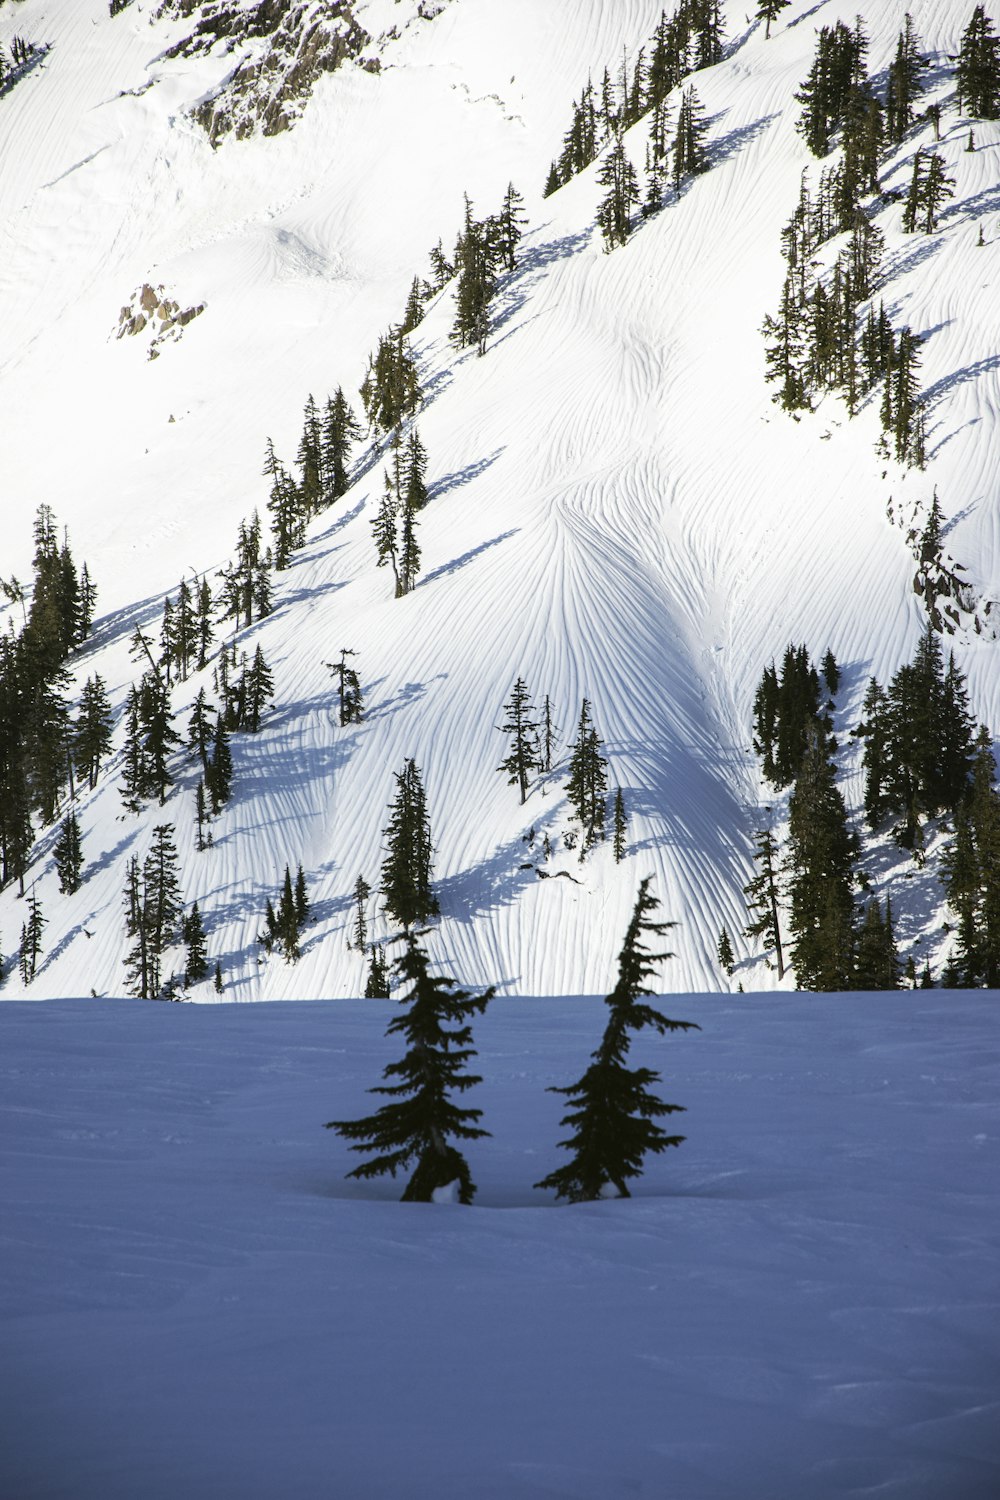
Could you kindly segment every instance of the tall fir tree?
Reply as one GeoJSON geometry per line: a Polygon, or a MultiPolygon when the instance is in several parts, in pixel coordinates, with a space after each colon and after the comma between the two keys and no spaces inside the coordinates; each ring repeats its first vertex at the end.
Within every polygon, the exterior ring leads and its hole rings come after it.
{"type": "Polygon", "coordinates": [[[599,840],[604,840],[606,819],[607,760],[602,753],[602,744],[591,722],[589,701],[584,698],[577,728],[577,737],[571,751],[566,793],[575,818],[580,826],[582,838],[581,857],[599,840]]]}
{"type": "Polygon", "coordinates": [[[82,882],[82,869],[83,865],[82,840],[79,821],[74,811],[70,811],[64,819],[61,826],[59,836],[53,847],[54,861],[59,879],[59,891],[64,894],[71,894],[78,890],[82,882]]]}
{"type": "Polygon", "coordinates": [[[390,1099],[372,1115],[355,1121],[331,1121],[326,1125],[353,1143],[350,1149],[374,1155],[347,1175],[363,1179],[414,1168],[401,1197],[403,1202],[429,1202],[450,1190],[461,1204],[471,1204],[476,1190],[467,1160],[452,1142],[474,1140],[489,1134],[477,1124],[482,1111],[458,1106],[451,1094],[463,1094],[482,1080],[465,1069],[474,1055],[470,1017],[482,1013],[495,992],[493,986],[477,995],[459,988],[453,978],[432,974],[427,955],[413,932],[407,933],[405,950],[394,966],[399,982],[410,987],[400,1000],[408,1008],[392,1017],[386,1035],[402,1033],[408,1046],[404,1057],[383,1069],[384,1083],[370,1091],[390,1099]]]}
{"type": "Polygon", "coordinates": [[[509,753],[496,769],[506,773],[508,784],[518,786],[522,806],[526,799],[529,779],[538,766],[537,735],[538,728],[528,690],[522,678],[518,676],[504,709],[506,716],[498,731],[510,737],[509,753]]]}
{"type": "Polygon", "coordinates": [[[786,862],[790,911],[791,953],[799,989],[824,991],[850,989],[853,975],[853,903],[851,884],[857,841],[849,829],[846,810],[823,736],[815,725],[809,732],[805,754],[789,800],[789,850],[786,862]]]}
{"type": "Polygon", "coordinates": [[[754,857],[757,873],[744,888],[750,920],[744,931],[745,937],[763,940],[765,950],[774,950],[779,982],[784,976],[784,960],[778,904],[779,900],[778,874],[779,870],[779,858],[777,844],[770,829],[760,829],[754,835],[754,857]]]}
{"type": "Polygon", "coordinates": [[[387,851],[382,870],[381,889],[386,913],[408,929],[438,914],[439,906],[431,884],[432,852],[430,825],[422,777],[414,759],[407,759],[401,773],[394,773],[397,789],[389,823],[383,833],[387,851]]]}
{"type": "Polygon", "coordinates": [[[630,1197],[628,1182],[641,1175],[645,1156],[681,1144],[685,1137],[667,1134],[657,1122],[661,1117],[683,1110],[682,1106],[665,1103],[650,1091],[661,1075],[648,1067],[628,1068],[625,1062],[631,1043],[631,1034],[649,1026],[659,1034],[700,1028],[694,1023],[669,1019],[645,999],[654,993],[649,984],[658,963],[672,954],[650,951],[643,942],[647,935],[659,941],[674,924],[652,920],[651,914],[659,904],[650,892],[648,876],[640,884],[636,902],[620,956],[618,982],[606,999],[609,1015],[604,1035],[588,1069],[575,1084],[550,1090],[565,1095],[573,1106],[560,1123],[574,1131],[559,1147],[573,1153],[570,1161],[535,1184],[538,1188],[555,1190],[557,1197],[577,1202],[608,1196],[630,1197]]]}

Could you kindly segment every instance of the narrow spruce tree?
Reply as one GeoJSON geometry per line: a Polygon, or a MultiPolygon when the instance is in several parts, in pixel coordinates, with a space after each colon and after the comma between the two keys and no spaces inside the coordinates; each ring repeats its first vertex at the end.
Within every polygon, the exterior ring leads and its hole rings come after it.
{"type": "Polygon", "coordinates": [[[581,857],[598,841],[605,838],[607,770],[607,762],[601,751],[602,744],[591,722],[589,701],[584,698],[577,728],[577,737],[571,752],[568,778],[565,789],[576,820],[580,825],[582,834],[581,857]]]}
{"type": "Polygon", "coordinates": [[[622,790],[619,785],[616,789],[613,816],[613,852],[616,863],[620,863],[627,851],[626,835],[627,823],[627,818],[622,790]]]}
{"type": "Polygon", "coordinates": [[[750,920],[743,934],[752,939],[762,939],[766,948],[774,949],[779,981],[784,976],[784,961],[778,909],[778,851],[773,835],[769,829],[761,829],[755,833],[754,858],[758,872],[744,888],[750,920]]]}
{"type": "Polygon", "coordinates": [[[367,942],[367,904],[371,894],[371,888],[363,876],[359,874],[354,891],[355,917],[353,935],[353,943],[359,952],[364,952],[367,942]]]}
{"type": "Polygon", "coordinates": [[[388,1081],[370,1091],[390,1099],[372,1115],[355,1121],[332,1121],[326,1124],[352,1143],[351,1150],[375,1154],[347,1175],[363,1179],[414,1168],[401,1197],[403,1202],[429,1202],[450,1188],[462,1205],[471,1203],[476,1190],[467,1161],[452,1141],[468,1141],[490,1134],[476,1124],[482,1111],[460,1107],[450,1095],[463,1094],[482,1079],[464,1069],[474,1055],[470,1017],[483,1012],[495,992],[492,986],[477,996],[458,987],[452,978],[431,974],[428,958],[414,933],[408,932],[404,952],[394,966],[400,983],[410,988],[401,1001],[407,1010],[393,1016],[385,1034],[402,1033],[408,1048],[402,1060],[387,1065],[382,1076],[388,1081]]]}
{"type": "Polygon", "coordinates": [[[419,769],[413,759],[407,759],[401,773],[393,773],[398,788],[389,823],[384,831],[387,853],[382,870],[381,889],[387,914],[408,929],[438,914],[439,908],[431,883],[432,849],[430,826],[425,793],[419,769]]]}
{"type": "Polygon", "coordinates": [[[608,154],[598,174],[598,183],[607,190],[597,210],[597,221],[608,252],[627,242],[631,231],[631,212],[640,197],[635,170],[626,153],[623,141],[619,138],[608,154]]]}
{"type": "Polygon", "coordinates": [[[727,928],[723,926],[720,934],[717,951],[718,960],[721,967],[727,976],[731,976],[735,967],[735,959],[731,941],[727,928]]]}
{"type": "Polygon", "coordinates": [[[197,900],[189,913],[185,915],[182,925],[182,936],[186,946],[185,980],[188,985],[197,984],[209,976],[209,970],[204,927],[197,900]]]}
{"type": "Polygon", "coordinates": [[[114,720],[105,685],[101,677],[97,674],[87,679],[81,692],[77,716],[72,727],[72,751],[75,763],[81,776],[85,776],[90,790],[96,788],[101,765],[110,753],[114,720]]]}
{"type": "Polygon", "coordinates": [[[71,811],[64,819],[60,829],[60,833],[53,849],[54,860],[59,880],[60,893],[71,894],[78,890],[82,882],[82,870],[83,862],[81,833],[78,820],[75,813],[71,811]]]}
{"type": "Polygon", "coordinates": [[[383,950],[380,945],[373,945],[368,975],[364,994],[364,998],[390,998],[390,984],[388,969],[383,950]]]}
{"type": "Polygon", "coordinates": [[[619,976],[614,990],[605,998],[610,1012],[604,1036],[589,1068],[575,1084],[550,1090],[567,1096],[573,1107],[560,1123],[573,1129],[573,1135],[558,1145],[573,1153],[571,1160],[535,1185],[542,1189],[554,1189],[558,1198],[579,1202],[610,1196],[629,1197],[628,1181],[641,1175],[645,1156],[680,1144],[685,1137],[667,1134],[656,1121],[663,1116],[683,1110],[682,1106],[665,1103],[650,1091],[661,1075],[646,1067],[630,1069],[625,1064],[633,1033],[649,1026],[661,1035],[678,1030],[701,1029],[694,1023],[669,1019],[643,998],[654,994],[648,983],[658,962],[673,955],[650,952],[642,941],[646,934],[659,941],[674,924],[651,920],[658,903],[649,891],[649,876],[640,883],[636,903],[619,959],[619,976]]]}
{"type": "Polygon", "coordinates": [[[42,912],[41,904],[33,887],[28,897],[28,918],[22,926],[19,962],[20,975],[23,983],[28,986],[35,977],[42,948],[42,935],[47,922],[42,912]]]}
{"type": "Polygon", "coordinates": [[[339,722],[342,727],[352,723],[360,723],[363,716],[363,698],[359,676],[355,668],[348,665],[346,657],[356,655],[353,651],[342,648],[340,662],[325,663],[336,679],[339,710],[339,722]]]}
{"type": "Polygon", "coordinates": [[[506,717],[500,726],[496,726],[498,731],[510,737],[509,753],[496,769],[506,773],[508,784],[518,786],[522,806],[526,800],[529,777],[538,768],[537,753],[537,737],[538,723],[534,718],[530,695],[523,679],[518,677],[511,692],[510,698],[504,706],[506,717]]]}

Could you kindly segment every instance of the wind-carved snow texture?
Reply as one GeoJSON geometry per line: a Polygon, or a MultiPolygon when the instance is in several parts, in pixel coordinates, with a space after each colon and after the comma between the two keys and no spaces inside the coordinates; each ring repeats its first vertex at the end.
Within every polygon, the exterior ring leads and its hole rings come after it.
{"type": "MultiPolygon", "coordinates": [[[[366,962],[347,946],[357,875],[377,886],[394,773],[414,757],[426,784],[446,958],[462,982],[536,995],[601,991],[640,878],[649,874],[674,929],[666,989],[769,988],[776,976],[741,938],[752,832],[768,814],[750,743],[751,701],[763,667],[791,641],[835,653],[845,678],[836,709],[849,805],[862,803],[858,758],[849,748],[869,676],[885,682],[913,650],[926,618],[905,529],[886,514],[925,517],[937,488],[951,557],[976,601],[1000,598],[998,129],[957,116],[951,66],[967,16],[948,3],[911,6],[942,112],[940,151],[957,189],[933,235],[903,235],[899,201],[876,211],[887,246],[880,293],[894,323],[920,334],[930,462],[923,473],[878,458],[877,396],[853,419],[833,396],[797,421],[774,405],[764,380],[761,324],[781,296],[780,232],[797,203],[802,172],[820,173],[794,127],[819,25],[854,24],[855,2],[789,5],[766,40],[739,5],[725,5],[727,57],[697,75],[713,165],[609,256],[596,229],[596,164],[545,200],[540,191],[583,82],[634,54],[659,21],[660,1],[454,0],[430,21],[388,0],[356,0],[356,24],[386,44],[379,74],[349,66],[319,80],[293,131],[211,145],[191,114],[231,78],[236,55],[219,46],[185,56],[192,16],[159,17],[140,0],[112,19],[98,1],[36,0],[15,21],[53,44],[43,63],[2,101],[5,170],[0,187],[0,398],[5,415],[3,576],[31,577],[31,516],[49,502],[101,591],[93,641],[73,665],[76,683],[100,671],[119,713],[135,671],[126,644],[137,622],[155,633],[165,594],[229,560],[240,521],[265,505],[264,442],[292,461],[307,394],[356,393],[380,334],[401,318],[409,287],[437,240],[453,245],[468,192],[479,215],[497,210],[510,180],[523,192],[529,225],[483,358],[452,347],[453,289],[441,292],[412,337],[426,399],[417,417],[432,498],[420,517],[421,575],[411,594],[395,600],[370,536],[386,455],[361,446],[355,487],[317,520],[277,586],[274,615],[240,635],[239,649],[264,649],[278,700],[259,734],[234,736],[234,791],[204,855],[194,850],[195,761],[178,756],[168,803],[123,817],[114,762],[96,790],[78,797],[87,879],[74,897],[59,897],[46,829],[30,873],[50,925],[31,990],[8,977],[4,995],[115,994],[123,987],[123,869],[163,820],[175,823],[186,900],[197,900],[231,1000],[358,994],[366,962]],[[629,813],[627,856],[567,849],[566,758],[584,696],[629,813]],[[516,677],[554,703],[561,735],[552,772],[533,781],[525,807],[495,769],[505,752],[496,726],[516,677]],[[165,358],[148,363],[141,340],[108,340],[125,290],[148,283],[211,312],[165,358]],[[256,938],[285,866],[302,862],[315,908],[299,964],[263,958],[256,938]],[[362,725],[339,727],[328,667],[343,647],[355,651],[368,711],[362,725]],[[715,947],[724,923],[737,947],[733,978],[720,974],[715,947]]],[[[891,893],[895,920],[937,967],[947,918],[934,872],[878,843],[867,860],[879,895],[891,893]]],[[[965,622],[951,639],[979,721],[1000,726],[997,643],[965,622]]],[[[864,6],[872,74],[890,62],[903,16],[884,0],[864,6]]],[[[882,170],[887,188],[904,189],[932,127],[919,121],[882,170]]],[[[0,893],[0,931],[9,950],[24,916],[14,889],[0,893]]],[[[174,687],[181,728],[204,677],[174,687]]],[[[624,144],[641,171],[647,126],[639,123],[624,144]]],[[[369,936],[393,935],[379,914],[369,936]]]]}

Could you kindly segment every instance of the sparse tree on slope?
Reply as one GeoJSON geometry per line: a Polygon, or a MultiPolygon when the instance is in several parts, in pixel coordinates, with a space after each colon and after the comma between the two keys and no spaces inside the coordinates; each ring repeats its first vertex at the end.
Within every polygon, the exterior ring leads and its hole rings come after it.
{"type": "Polygon", "coordinates": [[[684,1136],[666,1134],[656,1120],[684,1108],[663,1102],[650,1091],[661,1075],[646,1067],[629,1069],[624,1065],[633,1033],[649,1026],[660,1034],[698,1028],[696,1024],[667,1018],[642,998],[654,994],[648,983],[658,962],[673,955],[650,952],[643,944],[644,934],[659,939],[675,924],[653,921],[650,915],[658,903],[649,891],[649,877],[642,881],[619,960],[619,976],[614,990],[605,998],[610,1014],[600,1047],[592,1054],[593,1062],[576,1084],[550,1091],[566,1095],[573,1107],[560,1123],[573,1128],[573,1135],[559,1145],[573,1153],[571,1160],[535,1185],[540,1188],[555,1190],[557,1197],[576,1202],[607,1196],[629,1197],[628,1181],[641,1175],[645,1156],[682,1143],[684,1136]]]}
{"type": "Polygon", "coordinates": [[[476,1139],[489,1134],[475,1123],[481,1116],[481,1110],[462,1108],[450,1097],[453,1092],[463,1093],[482,1080],[464,1069],[474,1055],[469,1017],[482,1013],[494,993],[493,986],[477,996],[458,988],[453,979],[430,973],[428,958],[412,931],[406,936],[406,950],[394,966],[400,982],[411,986],[403,999],[408,1008],[390,1021],[386,1034],[402,1033],[407,1043],[406,1056],[383,1069],[386,1082],[370,1091],[390,1098],[371,1116],[352,1122],[332,1121],[326,1125],[353,1143],[352,1150],[376,1154],[347,1175],[363,1179],[404,1170],[416,1164],[402,1195],[403,1202],[431,1202],[437,1194],[455,1186],[459,1203],[470,1204],[476,1191],[466,1159],[452,1142],[476,1139]]]}
{"type": "Polygon", "coordinates": [[[438,913],[439,907],[431,885],[432,847],[425,792],[419,770],[413,759],[407,759],[402,773],[394,773],[397,786],[397,794],[389,823],[384,831],[388,851],[382,870],[381,889],[387,913],[408,928],[438,913]]]}
{"type": "Polygon", "coordinates": [[[509,735],[511,740],[509,753],[496,769],[507,773],[508,784],[518,784],[522,805],[526,799],[529,777],[537,767],[537,723],[532,716],[533,712],[529,692],[522,678],[518,677],[512,690],[510,698],[505,706],[506,718],[498,728],[499,732],[509,735]]]}

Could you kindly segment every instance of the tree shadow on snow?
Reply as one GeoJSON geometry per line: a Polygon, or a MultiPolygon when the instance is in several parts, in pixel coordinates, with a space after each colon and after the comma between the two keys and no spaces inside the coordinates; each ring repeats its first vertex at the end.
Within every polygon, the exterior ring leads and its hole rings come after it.
{"type": "Polygon", "coordinates": [[[518,533],[519,528],[513,528],[481,544],[455,559],[439,567],[418,580],[416,587],[421,588],[441,578],[457,572],[484,552],[498,545],[518,533]]]}
{"type": "Polygon", "coordinates": [[[445,476],[430,486],[428,492],[428,502],[437,499],[453,490],[471,483],[492,466],[505,450],[501,447],[486,457],[475,461],[464,468],[445,476]]]}

